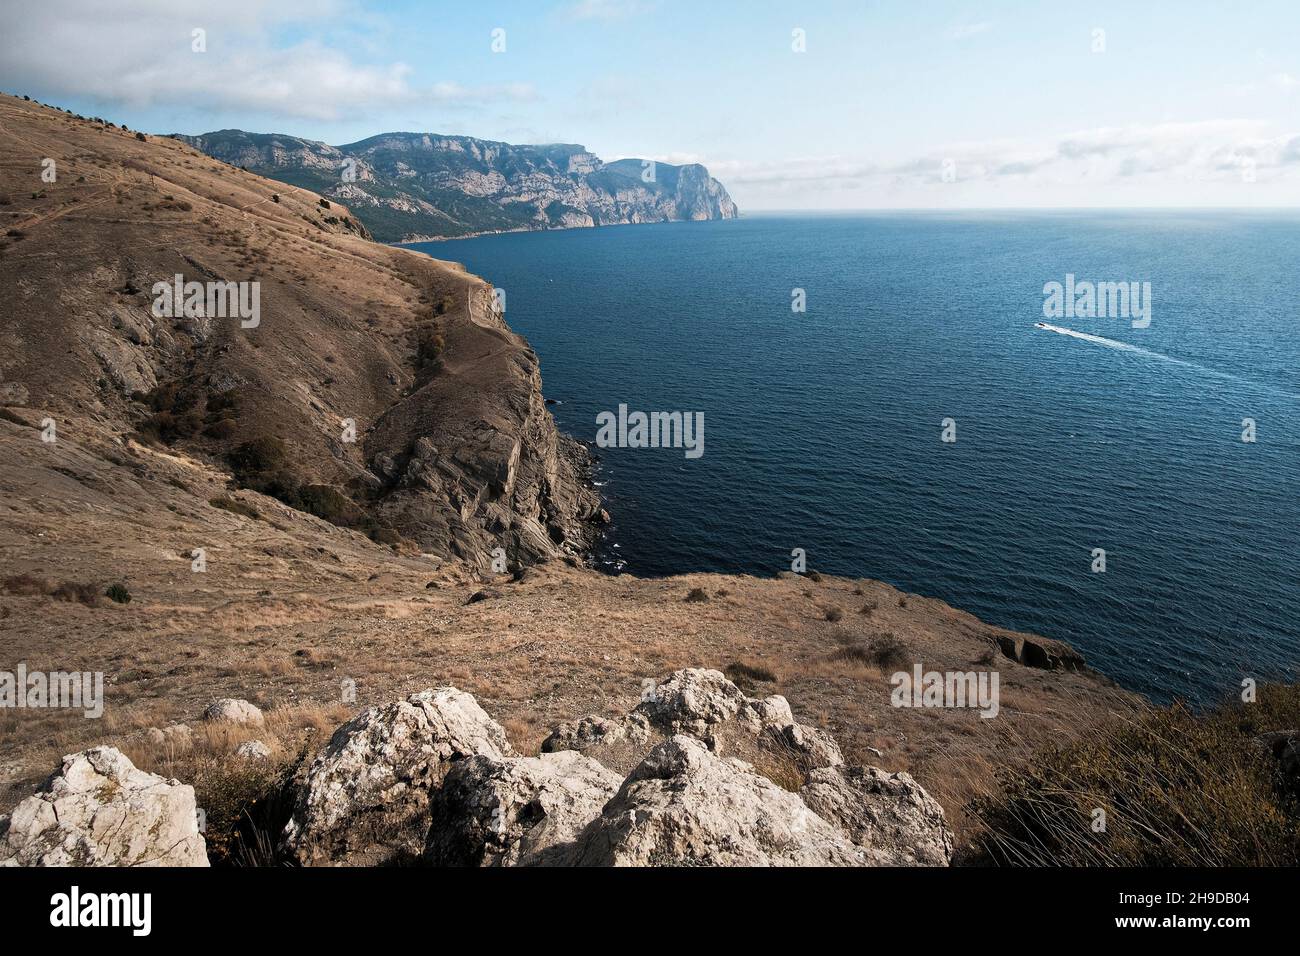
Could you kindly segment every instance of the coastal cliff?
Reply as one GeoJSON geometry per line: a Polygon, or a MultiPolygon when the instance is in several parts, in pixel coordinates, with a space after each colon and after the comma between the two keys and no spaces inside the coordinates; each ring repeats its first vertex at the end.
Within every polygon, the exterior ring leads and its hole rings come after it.
{"type": "MultiPolygon", "coordinates": [[[[8,230],[0,246],[0,282],[13,293],[0,302],[0,565],[0,611],[12,660],[106,674],[110,721],[88,721],[67,709],[26,711],[0,729],[7,757],[0,807],[17,803],[80,745],[122,747],[71,757],[69,767],[151,790],[135,768],[157,769],[183,751],[199,792],[249,753],[269,752],[277,772],[293,773],[293,754],[370,703],[384,707],[430,688],[453,686],[483,702],[519,754],[537,754],[559,724],[636,729],[639,688],[691,668],[773,740],[842,754],[853,774],[797,784],[779,762],[758,775],[719,763],[699,744],[665,741],[655,757],[682,778],[745,787],[756,820],[777,806],[794,825],[877,784],[877,774],[910,774],[888,803],[915,806],[924,790],[930,858],[946,860],[951,845],[929,802],[931,796],[961,840],[960,808],[991,784],[994,770],[1138,702],[1059,643],[990,626],[939,601],[902,593],[883,582],[785,574],[775,578],[686,574],[658,580],[599,575],[581,563],[604,519],[580,446],[560,435],[544,404],[537,357],[495,308],[489,284],[454,265],[368,240],[351,207],[223,164],[185,145],[3,96],[0,209],[8,230]],[[939,671],[999,670],[1003,703],[996,721],[968,708],[891,707],[890,673],[921,665],[939,671]],[[281,736],[206,735],[188,723],[228,697],[266,710],[281,736]],[[159,309],[175,282],[234,289],[240,311],[159,309]],[[40,182],[41,157],[56,160],[57,181],[40,182]]],[[[599,760],[617,771],[628,807],[666,797],[629,763],[653,756],[616,750],[599,760]]],[[[583,859],[624,859],[617,819],[600,822],[583,859]]],[[[849,824],[824,831],[827,860],[860,861],[849,824]]],[[[552,772],[541,762],[484,768],[494,774],[552,772]]],[[[229,835],[210,819],[209,854],[229,835]]],[[[185,818],[194,795],[170,801],[185,818]]],[[[709,811],[724,836],[731,817],[709,811]]],[[[781,863],[783,849],[758,848],[781,863]]]]}
{"type": "Polygon", "coordinates": [[[21,127],[32,146],[15,147],[14,165],[49,155],[61,161],[57,182],[10,196],[6,210],[20,225],[5,243],[0,276],[13,293],[0,306],[0,329],[12,346],[2,360],[7,401],[34,407],[61,423],[88,416],[94,429],[65,428],[65,435],[114,447],[139,443],[231,470],[232,482],[388,544],[487,567],[498,548],[511,564],[586,551],[597,531],[599,500],[583,481],[585,450],[559,434],[543,403],[537,356],[492,308],[490,286],[456,266],[368,241],[346,206],[227,167],[172,139],[146,137],[6,97],[2,104],[8,129],[21,127]],[[160,316],[155,285],[181,281],[234,286],[256,294],[256,319],[211,314],[160,316]]]}
{"type": "Polygon", "coordinates": [[[174,137],[220,160],[281,181],[312,189],[333,200],[346,203],[381,242],[453,237],[488,232],[573,228],[615,224],[736,218],[738,211],[725,188],[700,164],[678,165],[629,158],[606,163],[582,146],[570,144],[515,145],[466,137],[418,133],[387,133],[337,147],[291,136],[226,130],[199,135],[174,137]]]}

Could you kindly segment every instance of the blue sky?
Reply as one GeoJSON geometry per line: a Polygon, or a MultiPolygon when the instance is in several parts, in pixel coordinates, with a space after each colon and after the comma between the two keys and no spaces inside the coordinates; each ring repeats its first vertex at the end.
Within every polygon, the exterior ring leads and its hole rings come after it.
{"type": "Polygon", "coordinates": [[[580,142],[607,159],[630,156],[706,163],[745,210],[908,207],[1197,205],[1300,206],[1300,4],[1293,2],[836,2],[637,0],[417,3],[125,0],[111,5],[75,0],[50,0],[29,15],[10,18],[0,44],[0,87],[155,132],[199,132],[228,127],[295,134],[338,144],[391,130],[461,133],[511,142],[580,142]],[[206,52],[192,51],[194,28],[206,30],[206,52]],[[493,29],[505,30],[505,52],[492,52],[493,29]],[[806,31],[806,51],[791,49],[794,29],[806,31]]]}

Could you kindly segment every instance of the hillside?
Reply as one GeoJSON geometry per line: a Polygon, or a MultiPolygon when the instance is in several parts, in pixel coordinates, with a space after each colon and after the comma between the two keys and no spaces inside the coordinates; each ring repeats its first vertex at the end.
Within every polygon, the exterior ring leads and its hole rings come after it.
{"type": "Polygon", "coordinates": [[[365,240],[348,210],[301,189],[284,187],[228,167],[170,139],[138,140],[134,134],[6,98],[3,102],[8,175],[3,209],[12,228],[0,254],[0,282],[16,292],[0,305],[0,329],[12,344],[1,359],[4,391],[54,415],[66,440],[79,440],[70,418],[84,415],[112,447],[137,442],[231,468],[243,485],[409,550],[488,564],[492,550],[502,547],[512,562],[586,550],[600,504],[580,480],[586,451],[559,436],[543,403],[536,356],[494,310],[489,286],[455,266],[365,240]],[[188,281],[257,283],[261,312],[255,327],[233,318],[158,318],[154,283],[173,284],[176,274],[188,281]],[[41,158],[56,157],[57,182],[40,182],[41,158]]]}
{"type": "Polygon", "coordinates": [[[350,208],[222,164],[189,147],[3,96],[0,100],[0,281],[7,292],[0,306],[0,613],[6,668],[103,671],[108,699],[101,720],[66,710],[0,710],[0,808],[30,793],[65,753],[106,741],[119,744],[148,766],[167,770],[176,754],[150,742],[173,721],[194,721],[214,697],[248,698],[267,710],[295,748],[360,708],[447,683],[479,697],[523,753],[535,753],[550,728],[589,713],[618,716],[635,705],[641,682],[688,666],[724,669],[748,694],[787,696],[799,720],[834,733],[848,761],[912,773],[944,807],[960,837],[966,800],[991,788],[995,771],[1139,701],[1088,669],[1062,644],[989,626],[944,604],[872,581],[786,575],[776,579],[690,574],[659,580],[600,576],[580,561],[600,527],[600,500],[583,482],[584,449],[559,435],[543,401],[536,356],[491,307],[490,286],[453,265],[365,239],[350,208]],[[938,670],[996,669],[1002,676],[998,719],[968,709],[891,707],[889,674],[916,663],[938,670]],[[253,328],[236,318],[155,316],[154,284],[175,276],[260,284],[260,318],[253,328]],[[509,571],[493,573],[490,552],[505,550],[509,571]],[[56,182],[40,181],[44,158],[56,161],[56,182]],[[355,420],[357,441],[343,438],[344,420],[355,420]]]}
{"type": "Polygon", "coordinates": [[[311,190],[348,205],[380,242],[461,236],[485,232],[567,228],[628,223],[735,218],[738,211],[724,188],[699,164],[679,166],[628,159],[605,163],[578,144],[514,145],[460,136],[414,133],[386,133],[338,147],[286,135],[224,130],[196,136],[175,137],[226,163],[311,190]]]}

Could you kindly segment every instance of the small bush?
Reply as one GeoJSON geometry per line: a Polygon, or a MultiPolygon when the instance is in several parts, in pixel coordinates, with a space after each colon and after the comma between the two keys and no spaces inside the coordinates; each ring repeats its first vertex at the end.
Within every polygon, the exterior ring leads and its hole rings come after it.
{"type": "Polygon", "coordinates": [[[706,602],[710,600],[709,596],[703,588],[699,587],[695,587],[690,589],[685,599],[688,602],[706,602]]]}
{"type": "Polygon", "coordinates": [[[445,338],[439,329],[432,323],[426,323],[417,329],[416,336],[416,360],[417,370],[424,370],[434,365],[439,359],[445,348],[445,338]]]}
{"type": "Polygon", "coordinates": [[[116,603],[123,604],[129,603],[132,598],[130,592],[124,584],[118,583],[112,585],[106,589],[105,594],[108,598],[116,603]]]}
{"type": "Polygon", "coordinates": [[[48,580],[37,578],[28,574],[21,574],[7,577],[0,584],[0,588],[6,593],[19,596],[35,596],[52,594],[53,586],[48,580]]]}
{"type": "Polygon", "coordinates": [[[841,608],[837,607],[830,607],[825,610],[824,614],[825,620],[834,623],[839,622],[843,617],[843,612],[841,608]]]}
{"type": "Polygon", "coordinates": [[[876,668],[883,672],[893,672],[909,666],[912,662],[907,647],[891,633],[887,632],[866,643],[852,638],[842,638],[842,646],[832,655],[834,659],[855,663],[876,668]]]}
{"type": "Polygon", "coordinates": [[[64,581],[52,591],[51,596],[56,600],[72,603],[79,603],[91,607],[99,606],[101,594],[98,585],[64,581]]]}

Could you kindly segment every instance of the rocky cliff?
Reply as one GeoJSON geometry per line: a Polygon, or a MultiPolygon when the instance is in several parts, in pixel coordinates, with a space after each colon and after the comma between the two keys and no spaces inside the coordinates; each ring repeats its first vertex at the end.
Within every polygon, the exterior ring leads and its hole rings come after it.
{"type": "Polygon", "coordinates": [[[225,130],[194,136],[174,137],[223,162],[311,190],[348,205],[381,242],[459,236],[483,232],[568,228],[628,223],[735,218],[738,210],[723,186],[700,164],[678,166],[629,158],[607,163],[577,144],[515,145],[460,136],[391,132],[339,147],[290,136],[225,130]]]}
{"type": "Polygon", "coordinates": [[[4,96],[0,101],[5,128],[16,135],[0,147],[9,168],[32,170],[22,183],[9,173],[2,206],[11,229],[0,245],[0,281],[10,293],[0,303],[0,330],[7,345],[0,362],[5,404],[33,408],[56,423],[64,440],[82,442],[93,452],[137,441],[229,471],[232,485],[255,490],[384,544],[487,566],[498,548],[510,565],[586,550],[600,514],[598,497],[583,484],[584,449],[559,435],[543,403],[537,356],[493,308],[490,286],[450,264],[368,241],[348,210],[317,195],[224,165],[175,140],[149,137],[4,96]],[[177,282],[196,284],[201,294],[193,308],[172,292],[177,282]],[[55,181],[41,181],[42,157],[55,159],[55,181]],[[236,295],[249,314],[232,314],[236,295]]]}

